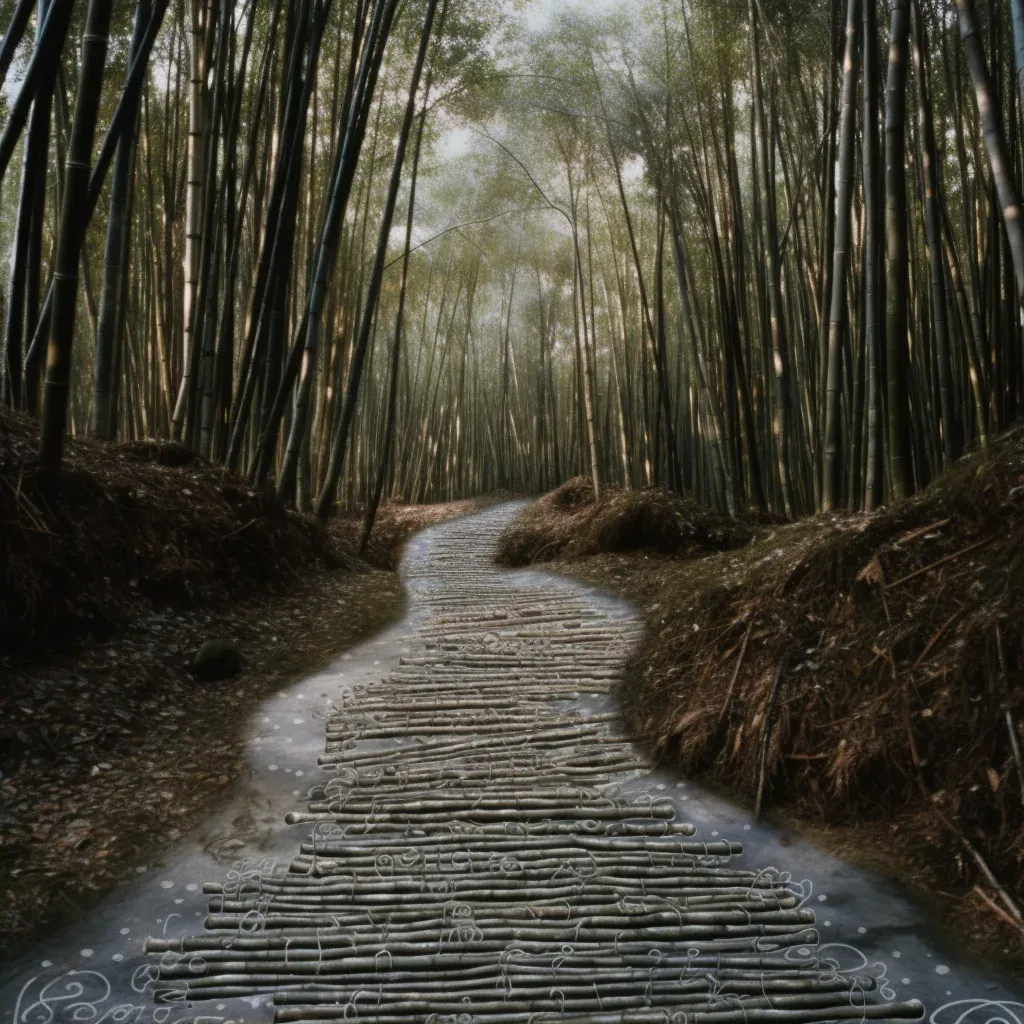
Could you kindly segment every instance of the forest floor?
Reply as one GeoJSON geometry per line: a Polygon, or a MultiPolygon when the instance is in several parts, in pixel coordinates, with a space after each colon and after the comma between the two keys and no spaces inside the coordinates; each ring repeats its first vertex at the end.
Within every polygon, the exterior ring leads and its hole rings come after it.
{"type": "Polygon", "coordinates": [[[980,957],[1024,977],[1024,771],[1020,755],[1024,706],[1024,429],[996,441],[986,455],[971,455],[917,497],[870,514],[821,515],[791,524],[770,523],[758,516],[731,520],[659,490],[609,493],[596,505],[588,482],[574,480],[527,509],[503,537],[500,560],[512,566],[539,563],[623,595],[645,614],[649,630],[627,673],[621,696],[632,733],[662,761],[749,806],[760,804],[770,817],[853,862],[902,881],[980,957]]]}
{"type": "Polygon", "coordinates": [[[34,475],[35,424],[0,412],[0,957],[11,954],[79,915],[145,860],[147,853],[174,841],[201,819],[243,772],[244,724],[262,697],[315,670],[401,614],[404,590],[394,569],[403,541],[422,528],[480,507],[481,502],[382,507],[368,551],[358,558],[362,519],[339,516],[325,534],[311,518],[285,512],[274,498],[251,491],[243,480],[197,461],[184,449],[164,444],[111,446],[72,441],[58,492],[44,489],[34,475]],[[210,638],[234,642],[245,660],[239,675],[217,682],[201,682],[190,669],[195,651],[210,638]]]}

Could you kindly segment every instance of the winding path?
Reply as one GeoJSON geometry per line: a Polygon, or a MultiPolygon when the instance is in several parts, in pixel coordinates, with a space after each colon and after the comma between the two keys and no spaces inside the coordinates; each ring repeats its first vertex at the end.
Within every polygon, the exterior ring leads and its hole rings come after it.
{"type": "Polygon", "coordinates": [[[598,602],[585,588],[549,577],[504,572],[491,566],[495,540],[516,509],[507,506],[433,529],[406,572],[417,615],[400,664],[382,678],[354,690],[327,723],[323,781],[310,789],[306,810],[289,815],[297,848],[287,871],[243,870],[205,889],[210,901],[204,928],[191,936],[150,939],[146,947],[158,969],[157,1001],[221,1000],[273,992],[276,1021],[470,1022],[501,1024],[566,1019],[608,1024],[677,1021],[692,1024],[740,1024],[919,1018],[924,1010],[918,1001],[898,1002],[886,981],[842,968],[819,947],[809,887],[782,871],[746,863],[737,841],[695,834],[622,731],[609,697],[642,624],[620,606],[598,602]]]}

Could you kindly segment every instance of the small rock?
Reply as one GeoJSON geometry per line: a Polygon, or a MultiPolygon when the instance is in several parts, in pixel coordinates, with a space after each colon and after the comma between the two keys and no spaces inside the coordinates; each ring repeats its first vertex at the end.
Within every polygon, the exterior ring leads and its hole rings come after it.
{"type": "Polygon", "coordinates": [[[195,655],[192,666],[193,673],[200,679],[206,681],[216,681],[234,677],[242,670],[244,659],[239,648],[233,641],[224,639],[213,639],[203,644],[195,655]]]}

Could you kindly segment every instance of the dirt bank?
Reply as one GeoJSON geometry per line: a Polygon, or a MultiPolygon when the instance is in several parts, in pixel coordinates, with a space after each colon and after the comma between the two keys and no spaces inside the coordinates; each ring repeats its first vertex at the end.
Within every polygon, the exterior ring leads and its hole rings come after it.
{"type": "Polygon", "coordinates": [[[402,587],[393,569],[403,540],[423,527],[471,510],[477,503],[383,508],[366,559],[355,558],[362,527],[358,519],[338,518],[325,536],[312,520],[285,512],[273,499],[253,493],[241,480],[194,461],[185,450],[163,445],[114,448],[88,443],[70,444],[68,470],[56,496],[41,492],[32,471],[33,427],[27,420],[0,415],[0,645],[0,937],[0,955],[8,955],[78,915],[149,856],[193,826],[238,776],[244,763],[241,730],[256,702],[294,678],[310,673],[396,617],[403,607],[402,587]],[[246,658],[242,673],[221,682],[200,682],[189,669],[194,653],[208,639],[230,639],[246,658]]]}
{"type": "MultiPolygon", "coordinates": [[[[650,631],[621,695],[630,727],[659,757],[753,805],[757,803],[808,828],[827,844],[880,870],[900,876],[935,903],[984,956],[1024,966],[1024,944],[1017,914],[1024,899],[1024,778],[1019,757],[1024,693],[1024,431],[1002,438],[986,457],[972,456],[915,499],[866,515],[824,515],[790,525],[739,524],[734,535],[710,513],[711,543],[702,540],[701,511],[687,504],[679,553],[660,535],[654,550],[605,542],[599,553],[557,560],[558,568],[621,593],[647,612],[650,631]],[[744,546],[722,550],[718,538],[741,538],[749,530],[744,546]]],[[[516,565],[558,549],[564,527],[587,503],[569,505],[557,493],[541,500],[506,537],[502,558],[516,565]]],[[[611,496],[588,512],[590,522],[603,522],[613,507],[632,520],[660,509],[658,530],[664,529],[669,498],[643,492],[611,496]]]]}

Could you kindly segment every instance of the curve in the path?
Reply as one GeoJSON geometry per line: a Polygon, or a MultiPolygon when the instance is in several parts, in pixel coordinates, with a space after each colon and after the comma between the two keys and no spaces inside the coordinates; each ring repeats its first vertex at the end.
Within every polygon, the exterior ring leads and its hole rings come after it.
{"type": "Polygon", "coordinates": [[[620,606],[603,605],[577,584],[505,573],[492,566],[494,542],[514,510],[506,507],[435,529],[406,572],[415,603],[425,609],[396,669],[353,692],[326,725],[325,780],[310,791],[307,809],[289,817],[307,831],[287,871],[268,874],[255,865],[220,884],[208,884],[209,913],[199,934],[149,940],[148,949],[158,967],[157,1000],[194,1002],[273,993],[276,1021],[470,1022],[501,1024],[566,1019],[608,1024],[684,1021],[688,1024],[797,1024],[848,1019],[914,1019],[924,1014],[921,1002],[899,1001],[883,975],[846,968],[819,944],[810,886],[777,869],[747,864],[733,840],[699,836],[648,777],[649,769],[602,700],[618,678],[641,623],[620,606]]]}

